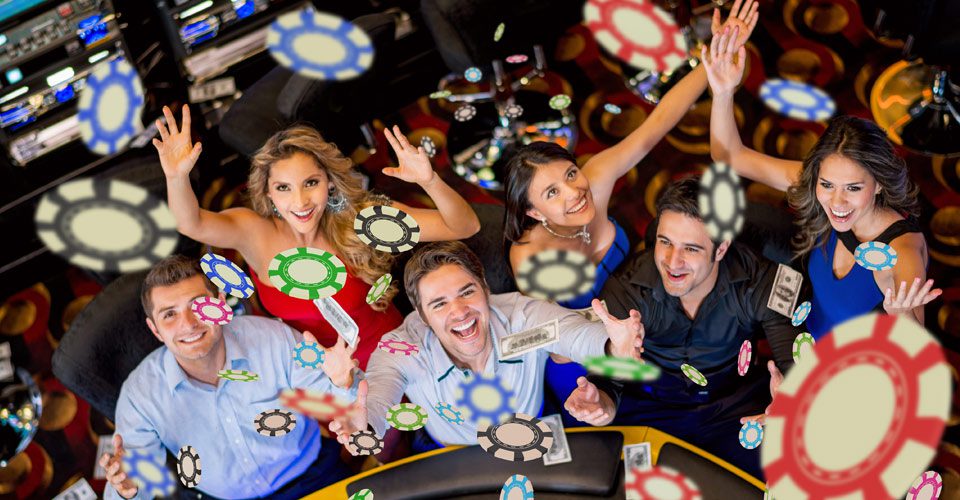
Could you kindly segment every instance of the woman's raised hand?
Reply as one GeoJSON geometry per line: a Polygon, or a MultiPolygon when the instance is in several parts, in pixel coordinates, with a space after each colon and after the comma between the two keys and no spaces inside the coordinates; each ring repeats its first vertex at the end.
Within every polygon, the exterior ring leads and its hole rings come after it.
{"type": "Polygon", "coordinates": [[[422,186],[432,181],[436,174],[425,151],[420,147],[414,147],[401,132],[399,127],[395,125],[392,133],[389,128],[384,128],[384,135],[398,157],[398,167],[388,167],[381,170],[384,174],[407,182],[420,184],[422,186]]]}
{"type": "Polygon", "coordinates": [[[158,151],[162,168],[166,177],[170,178],[183,176],[187,176],[195,164],[202,150],[201,142],[192,145],[191,130],[191,120],[189,107],[185,104],[182,109],[182,126],[178,129],[173,113],[168,107],[164,106],[163,111],[166,121],[166,126],[158,119],[156,125],[160,134],[160,140],[154,138],[152,142],[158,151]]]}

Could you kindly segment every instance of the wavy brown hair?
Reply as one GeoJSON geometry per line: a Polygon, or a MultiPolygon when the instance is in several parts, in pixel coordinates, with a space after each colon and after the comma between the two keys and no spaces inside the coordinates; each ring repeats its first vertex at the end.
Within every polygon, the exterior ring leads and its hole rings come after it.
{"type": "MultiPolygon", "coordinates": [[[[296,125],[276,133],[256,152],[251,161],[251,169],[248,179],[248,194],[252,209],[265,218],[274,217],[273,210],[267,194],[270,169],[275,162],[292,157],[296,153],[303,153],[314,159],[318,167],[325,172],[329,180],[346,199],[346,206],[339,213],[333,213],[325,208],[320,219],[320,228],[324,236],[333,246],[334,253],[344,261],[350,272],[368,284],[373,284],[377,278],[390,271],[393,260],[392,254],[378,251],[360,241],[354,231],[354,220],[358,212],[368,206],[382,204],[377,198],[362,188],[360,177],[353,170],[354,164],[352,160],[345,157],[335,145],[325,141],[316,129],[303,125],[296,125]]],[[[391,285],[386,293],[370,307],[381,312],[387,308],[392,298],[398,291],[395,285],[391,285]]]]}
{"type": "Polygon", "coordinates": [[[823,160],[831,155],[837,154],[856,163],[867,171],[880,186],[881,190],[875,197],[875,207],[880,208],[890,208],[905,216],[919,217],[920,207],[917,198],[920,189],[909,179],[906,163],[898,155],[882,129],[872,122],[852,116],[839,116],[831,120],[826,130],[803,161],[803,166],[798,182],[787,189],[787,200],[797,214],[795,224],[801,228],[793,241],[796,256],[804,255],[819,243],[824,250],[828,240],[822,236],[828,233],[831,227],[828,217],[818,201],[816,194],[820,168],[823,160]]]}

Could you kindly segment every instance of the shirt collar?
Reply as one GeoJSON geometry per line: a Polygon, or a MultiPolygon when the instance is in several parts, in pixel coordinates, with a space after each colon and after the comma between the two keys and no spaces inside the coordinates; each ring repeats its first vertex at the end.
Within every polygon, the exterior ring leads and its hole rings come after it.
{"type": "MultiPolygon", "coordinates": [[[[221,330],[223,339],[225,346],[225,355],[226,361],[223,369],[236,369],[244,367],[249,359],[247,350],[239,340],[235,332],[228,326],[224,326],[221,330]]],[[[187,382],[189,378],[183,369],[181,368],[172,352],[168,349],[164,347],[163,364],[167,386],[170,391],[174,392],[181,383],[187,382]]]]}
{"type": "MultiPolygon", "coordinates": [[[[713,289],[708,296],[716,292],[721,296],[725,295],[731,288],[734,283],[748,280],[750,276],[744,261],[744,256],[736,244],[732,242],[724,257],[719,263],[719,269],[717,281],[713,289]]],[[[630,279],[630,283],[650,289],[655,299],[660,302],[665,298],[666,294],[661,277],[654,260],[653,249],[641,258],[640,264],[630,279]]]]}
{"type": "MultiPolygon", "coordinates": [[[[499,355],[497,343],[497,339],[508,334],[507,327],[509,323],[505,315],[495,306],[490,305],[489,326],[489,342],[491,343],[492,351],[483,371],[496,373],[496,369],[499,364],[499,355]]],[[[438,337],[432,329],[424,323],[424,327],[428,330],[428,335],[434,348],[434,376],[438,382],[445,378],[454,370],[458,369],[440,342],[438,337]]]]}

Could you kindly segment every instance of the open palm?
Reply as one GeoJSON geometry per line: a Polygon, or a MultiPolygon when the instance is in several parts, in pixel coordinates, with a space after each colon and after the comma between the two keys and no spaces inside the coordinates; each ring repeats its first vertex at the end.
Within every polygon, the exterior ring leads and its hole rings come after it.
{"type": "Polygon", "coordinates": [[[431,180],[435,174],[429,158],[422,148],[413,146],[401,132],[398,126],[393,126],[393,132],[388,128],[384,128],[384,135],[398,157],[398,167],[389,167],[382,170],[385,175],[398,178],[404,181],[423,185],[431,180]]]}
{"type": "Polygon", "coordinates": [[[166,121],[166,125],[157,120],[156,124],[160,134],[161,140],[153,139],[152,143],[158,151],[164,174],[169,178],[187,176],[197,161],[202,149],[201,143],[192,144],[191,131],[191,120],[189,107],[184,104],[182,114],[182,126],[178,129],[176,121],[170,108],[164,105],[163,111],[166,121]]]}
{"type": "Polygon", "coordinates": [[[725,29],[729,29],[738,28],[738,35],[735,43],[735,47],[743,46],[749,38],[753,31],[758,21],[758,10],[759,2],[756,0],[736,0],[730,11],[727,20],[721,23],[719,9],[715,8],[711,25],[711,31],[714,37],[718,35],[725,29]]]}

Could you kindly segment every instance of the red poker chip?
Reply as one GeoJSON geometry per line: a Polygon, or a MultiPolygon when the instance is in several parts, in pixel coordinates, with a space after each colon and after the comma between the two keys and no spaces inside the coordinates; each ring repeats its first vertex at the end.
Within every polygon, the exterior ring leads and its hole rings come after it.
{"type": "Polygon", "coordinates": [[[528,60],[528,56],[521,54],[517,54],[506,57],[506,62],[512,64],[518,64],[526,62],[528,60]]]}
{"type": "Polygon", "coordinates": [[[625,491],[627,500],[660,500],[664,499],[689,500],[695,500],[703,498],[700,491],[695,483],[677,470],[664,466],[656,466],[648,470],[630,469],[627,473],[625,479],[625,491]]]}
{"type": "Polygon", "coordinates": [[[749,368],[752,355],[752,346],[749,340],[745,340],[741,346],[739,352],[737,366],[739,375],[744,376],[747,372],[749,368]]]}
{"type": "Polygon", "coordinates": [[[809,356],[791,370],[781,385],[768,414],[761,458],[772,496],[779,498],[901,498],[935,455],[949,414],[951,395],[951,375],[940,344],[921,326],[909,318],[879,314],[869,314],[844,322],[820,339],[809,356]]]}
{"type": "Polygon", "coordinates": [[[389,339],[385,340],[381,340],[378,345],[380,349],[391,354],[402,354],[407,356],[414,355],[419,353],[419,347],[413,344],[400,340],[389,339]]]}
{"type": "Polygon", "coordinates": [[[331,394],[308,390],[299,388],[281,390],[279,398],[281,404],[294,411],[326,422],[345,415],[350,411],[351,405],[331,394]]]}
{"type": "Polygon", "coordinates": [[[195,315],[203,322],[212,325],[224,325],[229,323],[233,318],[234,314],[231,307],[224,301],[215,297],[201,297],[194,300],[190,306],[195,315]]]}
{"type": "Polygon", "coordinates": [[[584,21],[600,45],[622,60],[637,68],[665,72],[677,68],[687,60],[687,44],[676,22],[669,14],[649,0],[588,0],[584,8],[584,21]]]}

